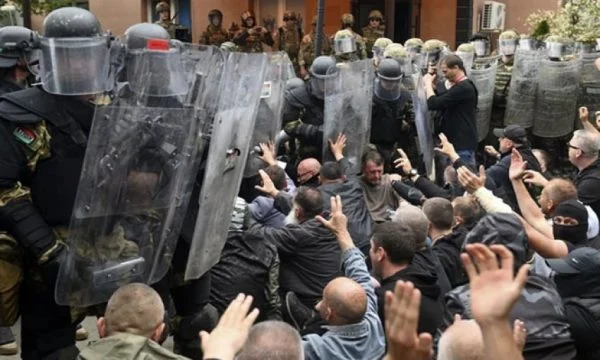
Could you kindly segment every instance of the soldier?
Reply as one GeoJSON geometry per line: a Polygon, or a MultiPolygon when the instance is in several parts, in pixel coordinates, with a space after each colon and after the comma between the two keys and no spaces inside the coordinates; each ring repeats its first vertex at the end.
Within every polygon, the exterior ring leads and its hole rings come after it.
{"type": "Polygon", "coordinates": [[[298,161],[307,158],[312,157],[320,159],[322,155],[322,129],[318,129],[323,126],[324,112],[325,80],[335,67],[335,60],[329,56],[320,56],[315,59],[310,68],[310,78],[307,83],[299,82],[294,79],[290,80],[286,85],[283,116],[284,130],[289,136],[298,140],[300,144],[297,155],[298,161]]]}
{"type": "Polygon", "coordinates": [[[254,53],[260,53],[264,51],[263,44],[269,46],[273,46],[274,42],[271,34],[268,30],[261,26],[257,26],[256,22],[256,18],[254,14],[250,9],[242,13],[241,18],[242,22],[241,27],[233,37],[233,42],[239,46],[241,52],[254,53]]]}
{"type": "Polygon", "coordinates": [[[170,14],[170,5],[166,2],[159,2],[156,6],[155,11],[159,16],[159,20],[154,23],[161,26],[166,29],[172,39],[175,39],[175,29],[177,28],[175,24],[173,24],[170,14]]]}
{"type": "Polygon", "coordinates": [[[339,63],[357,61],[361,60],[357,47],[356,39],[352,31],[347,29],[337,31],[334,37],[334,50],[336,61],[339,63]]]}
{"type": "MultiPolygon", "coordinates": [[[[412,112],[412,101],[410,92],[402,85],[403,72],[401,64],[397,59],[387,58],[381,61],[378,69],[373,92],[373,101],[371,131],[370,141],[382,155],[385,161],[386,172],[391,172],[394,167],[392,162],[397,148],[403,148],[413,163],[419,163],[417,158],[418,154],[415,141],[414,116],[412,112]]],[[[404,61],[409,61],[405,54],[404,61]]]]}
{"type": "Polygon", "coordinates": [[[503,122],[505,115],[506,106],[514,61],[514,57],[519,39],[519,35],[514,30],[508,30],[501,33],[498,40],[499,44],[498,48],[499,52],[502,57],[497,69],[495,81],[495,85],[491,123],[491,128],[498,128],[503,127],[503,122]]]}
{"type": "Polygon", "coordinates": [[[470,43],[474,46],[475,50],[476,57],[474,61],[474,68],[479,69],[489,66],[489,61],[486,61],[485,58],[489,57],[491,53],[491,45],[490,41],[489,36],[483,33],[475,33],[470,39],[470,43]]]}
{"type": "Polygon", "coordinates": [[[385,26],[383,22],[383,17],[382,13],[378,10],[372,10],[369,14],[368,18],[369,24],[362,28],[362,36],[365,42],[367,55],[369,57],[373,57],[372,51],[374,43],[377,39],[385,36],[385,26]]]}
{"type": "Polygon", "coordinates": [[[200,44],[220,46],[220,45],[229,40],[229,36],[228,32],[223,29],[222,24],[223,19],[223,15],[221,11],[217,9],[213,9],[208,13],[209,24],[206,29],[203,33],[200,40],[200,44]]]}
{"type": "MultiPolygon", "coordinates": [[[[315,58],[315,48],[317,29],[316,30],[317,20],[317,16],[314,16],[312,23],[312,31],[303,37],[298,56],[298,63],[300,70],[300,78],[307,79],[309,75],[308,69],[310,68],[315,58]]],[[[321,55],[331,55],[331,49],[330,40],[323,31],[322,33],[321,40],[322,40],[321,47],[321,55]]]]}
{"type": "MultiPolygon", "coordinates": [[[[353,28],[355,23],[353,14],[348,13],[344,13],[341,18],[341,30],[349,30],[354,36],[357,49],[357,53],[360,59],[366,59],[367,57],[366,47],[364,39],[358,34],[354,32],[353,28]]],[[[331,41],[333,44],[334,37],[333,35],[331,41]]]]}
{"type": "Polygon", "coordinates": [[[274,48],[280,51],[285,51],[288,55],[293,65],[296,75],[300,77],[300,69],[298,61],[298,57],[301,40],[303,36],[301,29],[298,26],[296,14],[291,11],[285,11],[283,19],[285,25],[279,28],[274,48]]]}
{"type": "Polygon", "coordinates": [[[463,43],[457,47],[455,54],[462,59],[464,65],[468,75],[469,70],[473,67],[473,63],[476,55],[475,52],[475,47],[470,43],[463,43]]]}
{"type": "Polygon", "coordinates": [[[68,250],[56,229],[69,225],[74,200],[94,111],[93,99],[111,86],[107,72],[110,37],[103,33],[99,22],[93,14],[81,8],[63,7],[48,14],[42,26],[43,36],[41,40],[41,73],[42,85],[4,95],[0,100],[0,196],[3,200],[0,209],[0,223],[23,250],[25,267],[19,302],[21,312],[22,348],[22,359],[60,358],[74,358],[78,351],[75,345],[75,328],[80,318],[73,318],[72,308],[56,305],[54,295],[58,269],[68,250]]]}

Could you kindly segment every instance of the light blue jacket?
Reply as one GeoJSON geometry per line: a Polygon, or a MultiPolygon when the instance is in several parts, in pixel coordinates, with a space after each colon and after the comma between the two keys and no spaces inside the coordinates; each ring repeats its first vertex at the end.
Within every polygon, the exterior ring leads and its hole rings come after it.
{"type": "Polygon", "coordinates": [[[343,254],[343,267],[345,271],[345,276],[357,282],[365,289],[368,301],[365,316],[360,323],[338,326],[327,326],[328,332],[321,336],[314,334],[304,335],[303,342],[306,360],[319,359],[328,360],[341,359],[348,360],[381,359],[385,352],[385,336],[381,321],[378,315],[377,300],[362,253],[358,248],[351,248],[343,254]]]}

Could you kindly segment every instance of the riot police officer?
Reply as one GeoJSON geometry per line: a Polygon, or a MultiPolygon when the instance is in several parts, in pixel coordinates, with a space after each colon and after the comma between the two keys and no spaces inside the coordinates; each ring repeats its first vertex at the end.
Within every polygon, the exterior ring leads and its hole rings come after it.
{"type": "Polygon", "coordinates": [[[24,276],[20,296],[23,359],[60,358],[73,358],[77,352],[75,345],[75,329],[79,319],[73,318],[72,308],[57,305],[54,298],[55,285],[58,268],[67,251],[62,234],[70,219],[94,111],[94,96],[109,89],[110,37],[102,32],[101,25],[93,14],[81,8],[65,7],[51,12],[43,22],[41,44],[41,86],[7,94],[0,98],[0,195],[4,201],[0,207],[0,223],[24,250],[24,276]]]}
{"type": "Polygon", "coordinates": [[[32,68],[38,64],[37,51],[33,50],[33,43],[35,39],[35,34],[30,30],[24,27],[18,26],[7,26],[0,29],[0,95],[6,93],[23,89],[27,87],[35,80],[32,68]]]}
{"type": "Polygon", "coordinates": [[[330,76],[336,65],[334,58],[327,56],[320,56],[315,59],[310,69],[310,78],[308,82],[304,83],[298,79],[291,79],[286,86],[284,104],[283,120],[284,126],[284,131],[291,137],[299,140],[300,146],[297,153],[298,161],[310,157],[321,158],[322,140],[322,129],[324,114],[325,80],[330,76]]]}
{"type": "Polygon", "coordinates": [[[410,131],[414,122],[411,107],[411,94],[402,85],[403,72],[400,64],[397,60],[388,58],[381,61],[378,68],[373,91],[373,101],[371,131],[370,141],[384,157],[386,169],[389,173],[393,167],[392,160],[397,148],[402,148],[408,153],[411,149],[409,156],[415,164],[416,144],[414,140],[414,132],[410,131]]]}

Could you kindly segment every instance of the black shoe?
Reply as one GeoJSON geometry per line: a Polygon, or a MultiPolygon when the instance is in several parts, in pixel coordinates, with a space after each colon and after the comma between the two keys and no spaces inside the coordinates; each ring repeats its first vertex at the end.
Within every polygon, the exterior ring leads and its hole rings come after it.
{"type": "Polygon", "coordinates": [[[290,319],[297,330],[302,330],[307,321],[311,319],[314,315],[313,310],[306,306],[300,301],[295,293],[291,292],[287,292],[285,298],[285,311],[288,318],[290,319]]]}

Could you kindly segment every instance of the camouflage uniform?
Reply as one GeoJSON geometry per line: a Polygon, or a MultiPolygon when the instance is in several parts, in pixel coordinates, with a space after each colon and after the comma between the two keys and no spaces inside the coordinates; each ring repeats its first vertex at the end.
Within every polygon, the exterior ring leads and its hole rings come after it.
{"type": "MultiPolygon", "coordinates": [[[[161,20],[155,22],[155,24],[157,24],[161,26],[168,31],[169,35],[171,39],[175,39],[175,30],[177,27],[170,19],[165,21],[161,20]]],[[[159,17],[161,13],[166,12],[170,13],[170,7],[168,3],[164,2],[159,2],[156,6],[155,10],[159,17]]]]}
{"type": "Polygon", "coordinates": [[[376,27],[371,27],[370,24],[362,28],[362,35],[364,39],[365,43],[366,53],[369,58],[372,57],[372,52],[373,46],[376,40],[385,36],[385,25],[383,25],[383,16],[379,10],[374,10],[369,13],[369,22],[372,19],[378,19],[380,24],[376,27]]]}
{"type": "MultiPolygon", "coordinates": [[[[359,59],[366,59],[367,57],[366,45],[363,37],[358,34],[351,29],[354,25],[354,15],[347,13],[342,15],[341,20],[341,30],[350,30],[354,35],[356,43],[357,51],[357,55],[359,59]]],[[[329,39],[333,45],[335,36],[334,35],[329,39]]]]}
{"type": "Polygon", "coordinates": [[[334,41],[334,56],[337,63],[341,63],[348,62],[358,61],[365,58],[361,58],[359,49],[358,44],[356,40],[356,36],[359,36],[350,29],[344,29],[338,31],[334,36],[333,43],[334,41]],[[342,44],[351,45],[355,50],[351,51],[347,51],[348,49],[339,48],[341,40],[342,44]],[[348,41],[351,39],[353,41],[348,41]]]}
{"type": "MultiPolygon", "coordinates": [[[[278,29],[278,35],[275,44],[275,49],[286,52],[288,55],[293,65],[296,75],[300,77],[300,68],[298,59],[302,37],[302,30],[298,27],[296,21],[290,26],[283,26],[278,29]]],[[[296,15],[292,12],[286,12],[284,15],[284,19],[289,18],[296,19],[296,15]]]]}
{"type": "MultiPolygon", "coordinates": [[[[300,47],[298,55],[298,66],[307,70],[308,70],[312,64],[315,58],[316,30],[315,32],[316,22],[316,17],[315,17],[312,24],[313,26],[313,31],[303,37],[300,47]]],[[[321,55],[330,55],[332,50],[330,40],[323,32],[322,36],[321,51],[321,55]]]]}
{"type": "Polygon", "coordinates": [[[264,53],[263,44],[273,47],[274,43],[271,33],[267,31],[264,27],[256,26],[256,19],[252,11],[246,11],[241,15],[242,24],[240,29],[234,34],[232,41],[239,46],[239,51],[250,53],[264,53]],[[251,28],[248,28],[246,21],[252,17],[255,25],[251,28]],[[252,31],[252,34],[249,32],[252,31]]]}
{"type": "MultiPolygon", "coordinates": [[[[501,127],[503,126],[507,100],[514,62],[514,55],[519,37],[517,33],[511,30],[500,33],[499,42],[513,42],[514,48],[510,49],[499,63],[497,69],[495,83],[493,106],[491,121],[491,127],[501,127]]],[[[502,52],[503,47],[499,46],[499,51],[502,52]]]]}
{"type": "Polygon", "coordinates": [[[200,44],[208,45],[212,45],[219,46],[230,39],[229,33],[222,28],[222,21],[223,17],[222,13],[218,10],[215,9],[210,11],[208,16],[210,24],[207,27],[206,31],[203,32],[200,40],[200,44]],[[214,25],[212,20],[215,18],[219,19],[219,25],[214,25]]]}

